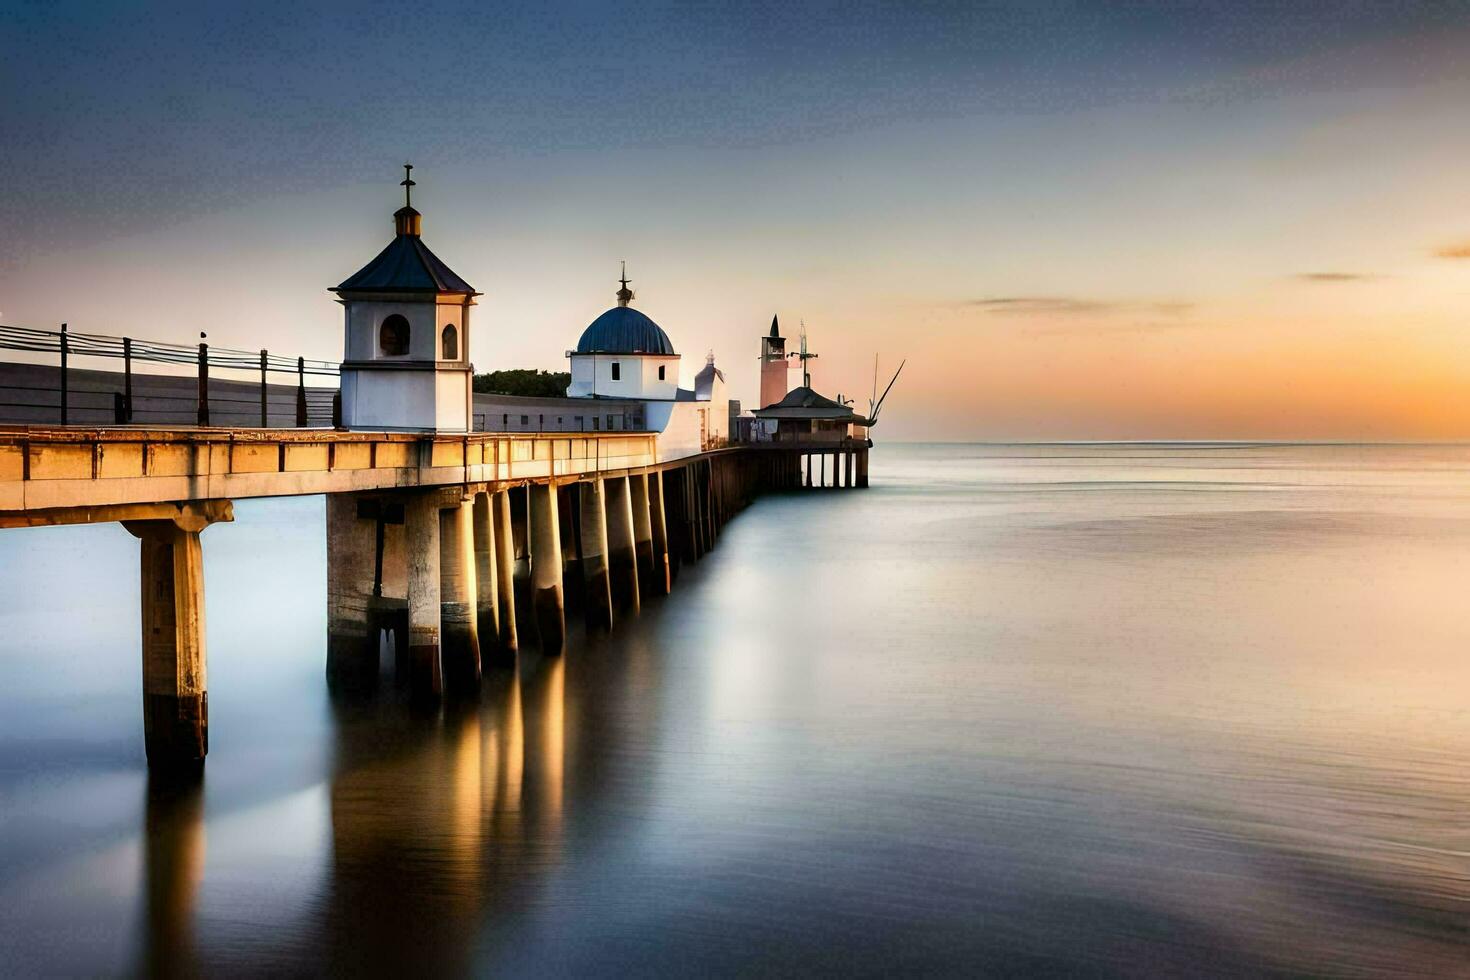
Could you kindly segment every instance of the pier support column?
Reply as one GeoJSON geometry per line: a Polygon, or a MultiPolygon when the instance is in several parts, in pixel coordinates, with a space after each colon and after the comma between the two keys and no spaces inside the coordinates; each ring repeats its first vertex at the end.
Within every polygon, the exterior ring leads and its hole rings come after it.
{"type": "Polygon", "coordinates": [[[684,529],[687,540],[686,551],[691,562],[698,561],[702,556],[698,526],[699,522],[697,500],[695,493],[695,468],[691,465],[686,465],[680,469],[682,513],[684,529]]]}
{"type": "Polygon", "coordinates": [[[477,634],[483,662],[488,652],[500,647],[500,627],[497,553],[494,528],[495,519],[492,495],[484,492],[474,494],[472,505],[472,524],[475,567],[477,634]]]}
{"type": "Polygon", "coordinates": [[[579,491],[579,507],[582,559],[584,570],[586,594],[586,617],[591,626],[610,629],[614,623],[608,563],[608,545],[605,516],[606,510],[604,481],[599,477],[581,484],[579,491]]]}
{"type": "Polygon", "coordinates": [[[543,653],[554,655],[562,654],[565,644],[562,553],[557,488],[549,484],[532,484],[527,487],[531,568],[532,604],[543,653]]]}
{"type": "Polygon", "coordinates": [[[493,521],[496,558],[496,588],[500,619],[500,650],[512,659],[518,648],[518,635],[514,588],[515,547],[508,490],[502,489],[489,495],[493,521]]]}
{"type": "Polygon", "coordinates": [[[378,502],[346,494],[329,494],[325,497],[327,564],[327,679],[330,689],[364,690],[375,685],[379,666],[379,624],[374,620],[374,599],[381,594],[381,554],[384,530],[378,502]]]}
{"type": "Polygon", "coordinates": [[[651,589],[655,573],[653,536],[649,502],[649,478],[647,474],[640,473],[629,476],[630,495],[636,559],[640,582],[640,592],[651,589]]]}
{"type": "Polygon", "coordinates": [[[191,768],[202,764],[208,749],[208,719],[206,674],[204,585],[200,533],[210,519],[181,517],[176,519],[127,521],[123,526],[140,540],[142,656],[145,749],[149,765],[156,768],[191,768]]]}
{"type": "Polygon", "coordinates": [[[721,527],[720,516],[717,504],[717,491],[714,461],[706,459],[704,469],[704,498],[706,518],[707,544],[706,551],[713,550],[721,527]]]}
{"type": "Polygon", "coordinates": [[[662,471],[655,471],[647,475],[649,496],[654,572],[654,589],[660,594],[668,594],[671,590],[671,572],[666,515],[665,513],[662,471]]]}
{"type": "Polygon", "coordinates": [[[869,487],[868,467],[868,451],[866,448],[861,450],[857,454],[858,476],[858,481],[857,485],[860,489],[869,487]]]}
{"type": "Polygon", "coordinates": [[[408,582],[409,642],[409,678],[413,697],[426,700],[437,699],[443,691],[441,660],[441,593],[439,492],[429,491],[414,494],[405,502],[405,529],[408,582]]]}
{"type": "Polygon", "coordinates": [[[440,511],[440,575],[443,672],[450,692],[456,694],[478,692],[481,678],[481,657],[478,636],[477,587],[473,524],[473,501],[463,498],[456,504],[440,511]]]}
{"type": "Polygon", "coordinates": [[[639,591],[630,485],[628,477],[617,477],[605,480],[609,571],[614,599],[619,605],[637,610],[639,606],[639,591]]]}

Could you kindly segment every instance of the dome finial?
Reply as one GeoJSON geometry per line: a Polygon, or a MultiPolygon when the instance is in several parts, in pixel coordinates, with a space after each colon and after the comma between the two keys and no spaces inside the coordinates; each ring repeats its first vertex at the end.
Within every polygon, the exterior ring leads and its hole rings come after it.
{"type": "Polygon", "coordinates": [[[634,296],[634,294],[628,287],[629,280],[626,276],[626,264],[625,260],[621,262],[622,268],[620,281],[621,287],[616,294],[619,307],[626,307],[634,296]]]}
{"type": "Polygon", "coordinates": [[[405,205],[394,213],[396,234],[401,235],[407,235],[418,237],[421,233],[421,214],[411,206],[411,188],[417,184],[411,177],[413,165],[409,163],[404,163],[405,177],[399,184],[405,188],[405,205]]]}

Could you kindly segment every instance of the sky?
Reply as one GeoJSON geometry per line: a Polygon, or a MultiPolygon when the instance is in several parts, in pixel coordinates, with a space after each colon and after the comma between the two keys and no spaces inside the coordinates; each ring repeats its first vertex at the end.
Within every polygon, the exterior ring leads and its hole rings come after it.
{"type": "Polygon", "coordinates": [[[816,388],[868,403],[877,359],[883,379],[907,358],[875,439],[1470,439],[1470,48],[1470,3],[1055,3],[271,4],[8,3],[0,13],[0,323],[189,342],[203,329],[214,344],[339,360],[342,314],[329,292],[388,243],[404,161],[412,161],[426,244],[481,292],[469,346],[476,369],[564,368],[581,329],[614,302],[620,260],[626,260],[638,307],[663,326],[681,353],[686,385],[711,351],[747,408],[757,397],[759,339],[776,313],[789,334],[806,322],[816,388]]]}

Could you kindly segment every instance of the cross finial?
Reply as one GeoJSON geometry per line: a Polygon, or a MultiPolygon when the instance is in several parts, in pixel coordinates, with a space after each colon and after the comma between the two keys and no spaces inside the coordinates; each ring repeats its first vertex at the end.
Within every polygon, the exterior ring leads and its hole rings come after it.
{"type": "Polygon", "coordinates": [[[621,263],[622,268],[620,280],[621,289],[616,293],[619,305],[626,307],[633,297],[633,293],[628,287],[629,280],[626,276],[626,263],[624,259],[621,263]]]}
{"type": "Polygon", "coordinates": [[[411,176],[411,172],[414,166],[410,163],[404,163],[405,175],[405,179],[399,183],[405,187],[405,206],[411,207],[411,188],[416,185],[411,176]]]}

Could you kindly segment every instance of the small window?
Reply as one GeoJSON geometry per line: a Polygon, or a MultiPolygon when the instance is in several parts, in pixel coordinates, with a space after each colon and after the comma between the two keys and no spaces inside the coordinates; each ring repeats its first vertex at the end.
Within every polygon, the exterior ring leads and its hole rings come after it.
{"type": "Polygon", "coordinates": [[[584,416],[574,416],[574,424],[579,431],[584,428],[584,416]]]}
{"type": "Polygon", "coordinates": [[[527,426],[529,423],[529,419],[528,415],[522,414],[520,417],[520,424],[523,426],[527,426]]]}
{"type": "Polygon", "coordinates": [[[660,365],[658,368],[658,381],[664,381],[666,376],[665,374],[666,370],[666,366],[660,365]]]}
{"type": "Polygon", "coordinates": [[[508,413],[503,413],[502,420],[502,427],[508,429],[508,422],[509,418],[508,413]]]}
{"type": "Polygon", "coordinates": [[[403,356],[408,354],[410,329],[407,319],[400,314],[392,314],[382,321],[379,335],[380,351],[383,356],[403,356]]]}
{"type": "Polygon", "coordinates": [[[611,380],[616,381],[620,380],[620,362],[611,362],[611,380]]]}
{"type": "Polygon", "coordinates": [[[594,416],[592,420],[593,431],[600,431],[600,417],[594,416]]]}
{"type": "Polygon", "coordinates": [[[441,335],[441,358],[445,360],[459,360],[459,346],[457,328],[452,324],[446,324],[443,329],[441,335]]]}

